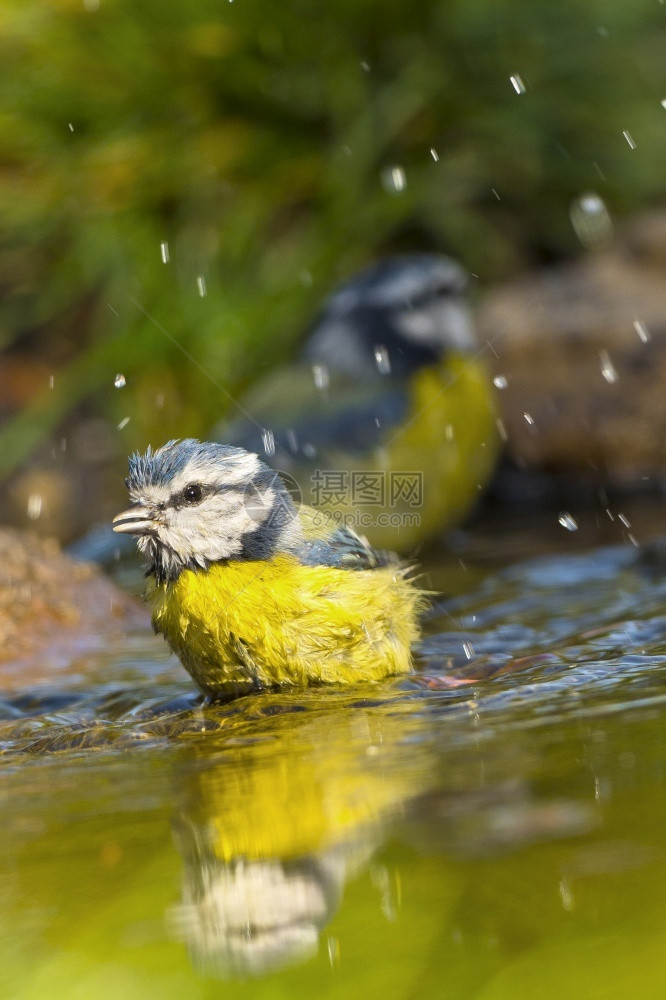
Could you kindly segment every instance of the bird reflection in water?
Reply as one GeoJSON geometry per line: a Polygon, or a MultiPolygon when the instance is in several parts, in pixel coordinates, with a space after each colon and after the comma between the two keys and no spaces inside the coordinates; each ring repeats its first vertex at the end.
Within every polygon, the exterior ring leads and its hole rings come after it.
{"type": "Polygon", "coordinates": [[[194,962],[203,973],[223,977],[258,975],[304,960],[317,952],[320,931],[331,921],[341,902],[345,883],[364,866],[384,839],[388,827],[431,782],[429,758],[410,737],[417,723],[399,702],[362,703],[347,696],[333,699],[316,694],[296,705],[278,697],[267,704],[271,714],[241,718],[221,736],[199,741],[179,773],[180,810],[174,822],[175,840],[184,862],[182,901],[170,913],[174,933],[187,943],[194,962]]]}
{"type": "MultiPolygon", "coordinates": [[[[472,873],[467,884],[454,860],[514,854],[531,843],[580,836],[596,828],[598,818],[594,799],[562,797],[560,784],[544,785],[540,775],[542,763],[527,733],[509,729],[501,732],[501,750],[494,739],[482,740],[475,719],[477,703],[456,701],[444,733],[440,721],[424,715],[420,701],[395,688],[382,699],[361,701],[357,694],[307,691],[297,701],[282,693],[241,700],[235,707],[211,706],[204,717],[216,728],[194,736],[177,772],[179,809],[174,821],[175,838],[184,863],[181,902],[170,910],[172,932],[187,944],[194,964],[204,974],[221,978],[259,976],[308,959],[317,951],[320,936],[341,905],[346,883],[367,866],[390,834],[419,852],[443,855],[442,883],[433,889],[441,905],[459,910],[456,921],[474,931],[479,913],[469,904],[481,890],[472,873]]],[[[386,910],[386,885],[376,878],[378,912],[386,910]]]]}

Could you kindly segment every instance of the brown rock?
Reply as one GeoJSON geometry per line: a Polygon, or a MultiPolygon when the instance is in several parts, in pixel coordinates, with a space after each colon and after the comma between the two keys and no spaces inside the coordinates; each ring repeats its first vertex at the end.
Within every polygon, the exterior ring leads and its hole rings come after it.
{"type": "Polygon", "coordinates": [[[121,591],[94,566],[74,560],[61,552],[56,541],[40,539],[17,530],[2,528],[0,532],[0,689],[24,687],[34,683],[54,682],[63,670],[81,669],[89,656],[107,648],[110,641],[127,629],[147,624],[147,614],[142,607],[121,591]]]}
{"type": "Polygon", "coordinates": [[[594,471],[605,481],[625,486],[650,476],[663,476],[666,471],[666,315],[666,211],[635,223],[610,249],[590,255],[574,264],[549,269],[491,293],[482,307],[479,322],[480,336],[492,344],[491,360],[497,374],[506,377],[507,387],[496,394],[511,456],[522,466],[558,471],[594,471]]]}

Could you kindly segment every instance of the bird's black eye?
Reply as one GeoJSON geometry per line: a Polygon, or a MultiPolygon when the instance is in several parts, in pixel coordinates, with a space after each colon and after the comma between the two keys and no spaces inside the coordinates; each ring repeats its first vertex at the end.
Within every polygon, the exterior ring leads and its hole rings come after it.
{"type": "Polygon", "coordinates": [[[195,484],[190,484],[184,488],[182,496],[186,503],[193,504],[200,502],[203,496],[203,490],[200,484],[193,483],[195,484]]]}

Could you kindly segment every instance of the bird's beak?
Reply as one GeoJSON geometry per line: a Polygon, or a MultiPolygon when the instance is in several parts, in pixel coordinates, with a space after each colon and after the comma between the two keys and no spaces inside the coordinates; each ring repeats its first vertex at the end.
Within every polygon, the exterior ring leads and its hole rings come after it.
{"type": "Polygon", "coordinates": [[[150,533],[154,531],[156,526],[154,513],[144,506],[138,503],[136,503],[114,517],[112,523],[114,532],[142,535],[150,533]]]}

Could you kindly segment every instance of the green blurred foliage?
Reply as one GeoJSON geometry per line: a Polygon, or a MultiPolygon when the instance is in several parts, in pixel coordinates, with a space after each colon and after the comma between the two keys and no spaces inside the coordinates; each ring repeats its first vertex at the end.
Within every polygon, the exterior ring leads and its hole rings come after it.
{"type": "Polygon", "coordinates": [[[4,0],[0,19],[0,347],[43,360],[58,375],[0,431],[0,472],[8,473],[81,402],[114,419],[132,418],[123,434],[126,448],[170,435],[205,434],[241,386],[287,355],[323,296],[339,280],[380,252],[408,247],[452,252],[483,280],[500,278],[533,261],[562,257],[578,249],[568,216],[571,199],[588,189],[599,191],[614,217],[662,198],[666,79],[663,50],[666,7],[653,0],[564,0],[557,4],[520,0],[424,0],[415,6],[394,0],[286,0],[278,5],[247,0],[4,0]],[[391,167],[404,169],[405,190],[391,189],[391,167]],[[509,80],[519,73],[527,90],[518,96],[509,80]],[[128,378],[122,393],[112,389],[117,370],[128,378]],[[632,150],[622,134],[627,129],[637,144],[632,150]],[[169,262],[162,261],[161,243],[168,244],[169,262]]]}

